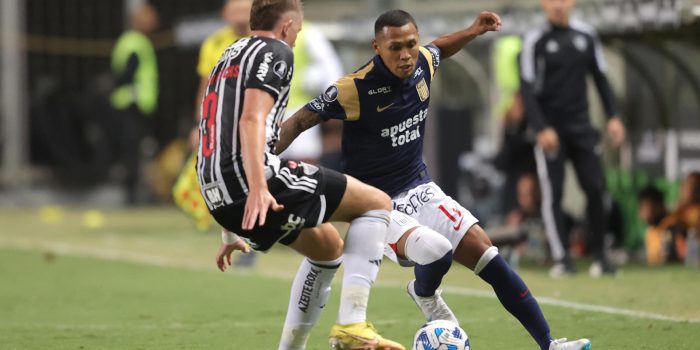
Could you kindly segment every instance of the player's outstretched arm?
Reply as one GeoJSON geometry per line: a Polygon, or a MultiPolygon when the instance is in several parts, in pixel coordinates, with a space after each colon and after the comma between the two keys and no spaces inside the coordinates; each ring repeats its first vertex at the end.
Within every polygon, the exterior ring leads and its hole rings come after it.
{"type": "Polygon", "coordinates": [[[275,102],[273,97],[268,92],[254,88],[247,88],[245,92],[243,111],[240,121],[241,154],[249,190],[244,211],[242,226],[242,230],[251,230],[258,222],[260,226],[264,225],[268,209],[271,208],[276,211],[282,210],[283,206],[279,205],[269,191],[265,177],[263,160],[265,151],[265,121],[275,102]]]}
{"type": "Polygon", "coordinates": [[[487,32],[494,31],[500,31],[501,25],[501,19],[496,13],[485,11],[480,13],[471,26],[463,30],[442,36],[431,42],[440,49],[442,58],[447,58],[455,54],[475,38],[487,32]]]}
{"type": "Polygon", "coordinates": [[[304,131],[318,124],[322,121],[321,117],[318,113],[311,111],[306,108],[302,108],[289,118],[281,125],[280,138],[275,147],[275,153],[279,154],[286,150],[296,137],[297,138],[304,131]]]}

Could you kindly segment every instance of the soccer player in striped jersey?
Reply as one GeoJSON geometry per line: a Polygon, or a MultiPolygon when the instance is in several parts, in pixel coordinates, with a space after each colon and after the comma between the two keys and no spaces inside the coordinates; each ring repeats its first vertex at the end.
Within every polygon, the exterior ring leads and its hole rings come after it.
{"type": "MultiPolygon", "coordinates": [[[[343,243],[330,221],[350,222],[349,232],[360,238],[361,245],[374,258],[361,266],[365,275],[376,276],[382,256],[391,207],[390,198],[381,191],[337,172],[305,163],[280,159],[272,152],[279,137],[280,125],[287,104],[294,67],[292,49],[303,20],[302,3],[298,0],[255,0],[251,12],[251,37],[242,38],[227,48],[209,76],[202,104],[197,170],[198,180],[208,209],[217,222],[225,229],[217,258],[220,269],[224,270],[232,252],[241,247],[239,237],[230,232],[235,232],[246,239],[253,249],[265,252],[278,242],[288,246],[305,256],[292,285],[287,316],[278,349],[292,350],[304,349],[311,329],[317,321],[329,295],[331,281],[341,263],[343,243]]],[[[355,328],[353,335],[370,340],[375,349],[404,350],[401,345],[382,338],[371,326],[355,328]]]]}

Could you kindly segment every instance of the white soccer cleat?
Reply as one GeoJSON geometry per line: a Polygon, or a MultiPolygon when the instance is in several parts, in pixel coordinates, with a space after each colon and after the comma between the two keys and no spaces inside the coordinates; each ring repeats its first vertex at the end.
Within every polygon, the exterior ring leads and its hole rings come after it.
{"type": "Polygon", "coordinates": [[[550,343],[549,350],[591,350],[591,344],[590,340],[586,339],[581,339],[573,341],[567,341],[567,338],[563,338],[554,340],[550,343]]]}
{"type": "Polygon", "coordinates": [[[445,320],[460,324],[454,314],[445,302],[441,296],[441,290],[437,290],[433,296],[429,297],[423,297],[416,295],[414,286],[415,280],[411,280],[407,286],[407,291],[409,295],[421,310],[426,318],[428,322],[435,320],[445,320]]]}
{"type": "Polygon", "coordinates": [[[589,273],[591,277],[595,278],[599,278],[604,276],[608,276],[615,277],[617,276],[619,272],[614,266],[607,262],[594,261],[591,265],[589,269],[589,273]]]}
{"type": "Polygon", "coordinates": [[[562,278],[572,276],[576,274],[576,271],[572,264],[566,264],[561,262],[557,262],[550,268],[549,273],[550,278],[562,278]]]}

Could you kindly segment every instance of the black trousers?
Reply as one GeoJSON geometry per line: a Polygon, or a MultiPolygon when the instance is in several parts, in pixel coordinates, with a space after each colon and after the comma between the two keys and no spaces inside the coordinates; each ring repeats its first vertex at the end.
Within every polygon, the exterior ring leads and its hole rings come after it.
{"type": "Polygon", "coordinates": [[[123,185],[127,195],[127,204],[133,204],[136,202],[138,195],[138,187],[141,169],[140,165],[141,161],[141,143],[144,137],[147,133],[146,128],[146,117],[140,112],[136,106],[131,106],[126,109],[114,111],[114,122],[116,131],[118,135],[117,140],[118,158],[124,165],[126,172],[123,185]]]}
{"type": "Polygon", "coordinates": [[[542,213],[553,259],[558,262],[568,258],[569,234],[564,228],[564,216],[562,210],[563,187],[565,178],[565,164],[567,159],[572,162],[579,184],[587,198],[587,216],[589,236],[588,246],[597,259],[604,259],[604,235],[606,231],[606,217],[604,203],[605,181],[598,149],[600,137],[595,130],[591,129],[584,132],[570,133],[557,131],[561,147],[556,155],[545,155],[539,146],[535,146],[535,156],[542,195],[542,213]]]}

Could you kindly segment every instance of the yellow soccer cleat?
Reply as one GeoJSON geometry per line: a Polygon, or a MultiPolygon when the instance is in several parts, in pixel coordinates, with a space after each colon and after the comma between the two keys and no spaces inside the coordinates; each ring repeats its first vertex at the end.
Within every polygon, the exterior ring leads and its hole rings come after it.
{"type": "Polygon", "coordinates": [[[329,338],[329,342],[332,348],[338,350],[405,350],[405,347],[398,343],[384,338],[380,336],[372,324],[368,322],[362,322],[345,325],[335,324],[331,329],[329,338]]]}

